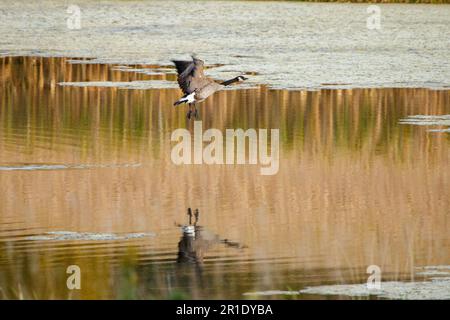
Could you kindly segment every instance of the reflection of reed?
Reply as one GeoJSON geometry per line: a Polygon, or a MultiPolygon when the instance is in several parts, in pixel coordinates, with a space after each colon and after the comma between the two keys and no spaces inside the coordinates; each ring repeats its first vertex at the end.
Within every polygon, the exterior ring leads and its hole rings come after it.
{"type": "MultiPolygon", "coordinates": [[[[172,128],[186,125],[182,110],[170,107],[171,103],[179,94],[176,89],[154,90],[127,90],[115,88],[61,88],[56,84],[61,81],[126,81],[152,79],[174,80],[174,74],[150,76],[131,72],[112,71],[109,65],[66,64],[66,59],[46,58],[9,57],[0,60],[2,81],[0,88],[2,107],[0,118],[3,130],[9,128],[16,134],[43,136],[51,140],[62,132],[66,134],[70,144],[81,143],[84,149],[93,150],[104,146],[107,139],[107,145],[119,153],[130,149],[145,152],[149,145],[157,146],[172,128]]],[[[413,114],[440,114],[448,112],[450,95],[448,91],[437,91],[417,89],[390,89],[326,90],[315,92],[271,90],[262,87],[258,89],[240,90],[222,92],[208,100],[204,106],[212,116],[203,118],[205,128],[243,127],[273,127],[282,129],[284,150],[299,149],[310,153],[317,152],[331,156],[343,148],[354,150],[366,149],[371,153],[386,152],[390,147],[394,157],[402,157],[398,145],[404,143],[405,138],[426,139],[420,130],[412,130],[408,127],[398,126],[397,122],[403,116],[413,114]]],[[[16,139],[18,143],[33,147],[33,141],[16,139]]],[[[442,143],[444,139],[436,138],[431,143],[442,143]]]]}
{"type": "MultiPolygon", "coordinates": [[[[286,280],[275,275],[317,268],[333,269],[334,279],[349,279],[343,270],[350,268],[355,277],[370,264],[377,264],[393,278],[412,273],[415,265],[447,264],[450,259],[449,244],[450,172],[448,168],[450,156],[448,135],[427,133],[424,128],[398,125],[398,120],[410,114],[450,114],[450,92],[419,89],[369,89],[302,92],[262,88],[221,92],[204,103],[203,128],[280,128],[281,146],[280,172],[275,176],[261,177],[257,166],[174,166],[170,160],[170,134],[173,129],[187,126],[184,111],[174,109],[171,104],[179,95],[178,90],[123,90],[111,88],[63,88],[56,85],[57,81],[134,80],[145,76],[109,70],[107,66],[66,64],[63,59],[5,58],[1,60],[0,105],[0,151],[2,163],[143,163],[139,168],[110,168],[70,171],[0,172],[0,234],[12,237],[31,227],[104,232],[152,231],[161,234],[172,228],[173,221],[183,218],[179,210],[197,202],[203,213],[202,224],[220,235],[248,244],[249,249],[239,253],[235,263],[238,269],[265,276],[262,285],[278,289],[286,280]],[[9,231],[13,222],[16,231],[9,231]],[[241,263],[256,260],[256,264],[241,263]]],[[[179,235],[168,233],[167,238],[156,237],[153,245],[163,253],[172,252],[179,235]]],[[[220,273],[214,273],[210,282],[226,291],[220,273]]],[[[236,277],[235,289],[248,284],[236,277]]],[[[171,79],[172,75],[155,77],[171,79]]]]}

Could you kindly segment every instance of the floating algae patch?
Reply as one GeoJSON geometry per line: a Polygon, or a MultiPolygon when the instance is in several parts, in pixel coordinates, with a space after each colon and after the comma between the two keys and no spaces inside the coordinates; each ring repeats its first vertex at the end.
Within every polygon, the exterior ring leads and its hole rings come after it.
{"type": "Polygon", "coordinates": [[[0,166],[0,171],[23,171],[44,170],[57,170],[68,169],[69,167],[65,165],[56,165],[58,164],[52,165],[48,164],[44,165],[32,164],[28,164],[30,165],[12,165],[0,166]]]}
{"type": "MultiPolygon", "coordinates": [[[[156,80],[146,80],[144,81],[116,82],[112,81],[101,81],[79,82],[63,82],[57,83],[61,86],[82,87],[101,87],[108,88],[131,89],[169,89],[178,88],[178,84],[176,81],[156,80]]],[[[253,84],[243,84],[236,86],[225,87],[224,90],[249,89],[257,89],[258,87],[253,84]]]]}
{"type": "Polygon", "coordinates": [[[429,277],[434,276],[441,276],[450,277],[450,265],[438,265],[434,266],[431,266],[419,267],[415,269],[419,270],[416,274],[416,275],[429,276],[429,277]]]}
{"type": "Polygon", "coordinates": [[[430,129],[426,131],[430,132],[450,132],[450,128],[447,128],[443,129],[430,129]]]}
{"type": "Polygon", "coordinates": [[[82,169],[105,168],[133,168],[142,166],[138,163],[133,163],[131,164],[69,164],[22,164],[0,165],[0,171],[24,171],[47,170],[55,170],[76,169],[82,169]]]}
{"type": "Polygon", "coordinates": [[[265,291],[249,292],[247,292],[242,295],[249,296],[264,296],[283,295],[298,295],[301,293],[298,291],[292,291],[274,290],[269,290],[265,291]]]}
{"type": "MultiPolygon", "coordinates": [[[[432,270],[446,270],[450,273],[450,265],[438,265],[434,266],[430,266],[420,267],[417,269],[432,270]]],[[[450,276],[450,274],[448,275],[450,276]]]]}
{"type": "Polygon", "coordinates": [[[446,265],[440,265],[436,266],[426,266],[417,268],[416,275],[427,276],[425,277],[435,276],[424,281],[399,282],[399,281],[381,282],[381,289],[369,289],[366,283],[362,284],[334,285],[311,287],[298,291],[304,294],[337,295],[363,297],[372,295],[380,298],[391,299],[405,299],[409,300],[428,299],[450,299],[450,266],[446,265]]]}
{"type": "Polygon", "coordinates": [[[99,81],[77,82],[63,82],[57,83],[61,86],[82,87],[102,87],[109,88],[132,89],[167,89],[178,88],[178,84],[174,81],[156,80],[146,80],[144,81],[117,82],[113,81],[99,81]]]}
{"type": "Polygon", "coordinates": [[[36,241],[63,241],[72,240],[95,241],[120,240],[136,239],[141,238],[152,237],[156,235],[153,233],[128,233],[124,234],[106,233],[101,233],[81,232],[81,233],[69,231],[54,231],[52,232],[47,232],[43,235],[30,236],[25,238],[25,240],[36,241]]]}
{"type": "Polygon", "coordinates": [[[413,125],[420,126],[448,126],[448,128],[443,128],[429,129],[426,131],[433,132],[450,132],[450,115],[412,115],[407,117],[400,120],[399,124],[413,125]]]}
{"type": "Polygon", "coordinates": [[[450,273],[445,271],[433,270],[427,270],[425,271],[417,272],[416,275],[427,276],[450,276],[450,273]]]}
{"type": "Polygon", "coordinates": [[[334,295],[354,297],[364,297],[375,296],[379,298],[390,299],[418,300],[421,299],[450,299],[450,266],[443,265],[437,266],[428,266],[416,268],[418,270],[417,275],[421,275],[429,278],[424,281],[410,281],[412,282],[395,281],[381,282],[381,289],[369,289],[366,283],[360,284],[348,284],[330,285],[310,287],[297,291],[270,290],[264,291],[249,292],[242,294],[248,296],[279,296],[308,294],[321,295],[334,295]]]}
{"type": "Polygon", "coordinates": [[[402,124],[421,125],[441,125],[450,126],[450,115],[411,115],[406,118],[400,120],[401,125],[402,124]]]}
{"type": "Polygon", "coordinates": [[[188,55],[179,57],[178,52],[196,53],[209,65],[226,65],[234,70],[257,72],[256,81],[266,85],[284,88],[322,88],[321,83],[347,83],[354,87],[376,86],[385,88],[394,82],[399,87],[411,87],[444,88],[449,86],[448,40],[450,12],[450,6],[416,5],[383,5],[383,12],[386,16],[386,26],[379,30],[370,30],[361,26],[367,19],[367,12],[356,4],[316,4],[295,2],[227,1],[82,1],[82,30],[68,33],[66,24],[67,14],[65,5],[52,0],[23,2],[15,0],[2,0],[0,34],[2,40],[0,55],[28,55],[97,58],[93,60],[74,60],[74,63],[115,63],[156,64],[169,65],[171,59],[187,59],[188,55]],[[201,28],[195,21],[202,17],[201,28]]]}
{"type": "Polygon", "coordinates": [[[114,71],[126,72],[130,72],[148,75],[159,75],[172,74],[176,74],[176,70],[172,68],[134,68],[127,66],[117,66],[110,69],[114,71]]]}
{"type": "Polygon", "coordinates": [[[440,278],[434,278],[430,281],[416,282],[400,282],[396,281],[388,282],[381,282],[381,289],[369,289],[366,284],[333,285],[310,287],[299,291],[299,293],[306,294],[331,295],[338,295],[360,297],[376,296],[380,298],[391,299],[420,300],[418,299],[450,299],[450,277],[444,277],[440,278]]]}

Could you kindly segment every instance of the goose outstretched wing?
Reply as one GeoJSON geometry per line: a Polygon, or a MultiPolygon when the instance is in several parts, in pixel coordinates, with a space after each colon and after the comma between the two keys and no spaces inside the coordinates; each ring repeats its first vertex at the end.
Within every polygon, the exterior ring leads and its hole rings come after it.
{"type": "Polygon", "coordinates": [[[185,94],[190,94],[203,85],[204,75],[203,68],[204,62],[201,60],[193,57],[193,61],[186,61],[172,60],[176,67],[178,75],[178,83],[180,87],[185,94]]]}

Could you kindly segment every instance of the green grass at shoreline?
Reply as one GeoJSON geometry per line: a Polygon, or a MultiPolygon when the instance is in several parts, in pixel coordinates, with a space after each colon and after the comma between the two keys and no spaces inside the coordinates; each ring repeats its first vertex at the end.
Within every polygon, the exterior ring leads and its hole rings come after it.
{"type": "Polygon", "coordinates": [[[382,4],[387,3],[398,3],[398,4],[402,3],[417,4],[450,4],[450,0],[288,0],[286,1],[307,2],[324,2],[331,3],[329,2],[336,3],[378,3],[382,4]]]}

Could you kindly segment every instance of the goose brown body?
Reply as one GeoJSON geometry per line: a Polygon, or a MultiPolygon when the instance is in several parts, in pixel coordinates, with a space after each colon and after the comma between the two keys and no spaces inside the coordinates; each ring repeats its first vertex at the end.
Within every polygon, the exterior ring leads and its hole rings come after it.
{"type": "Polygon", "coordinates": [[[194,113],[196,117],[198,114],[195,104],[203,101],[216,92],[222,89],[226,86],[235,82],[248,79],[242,76],[239,76],[229,80],[219,83],[210,78],[206,77],[204,74],[204,63],[202,60],[192,57],[192,61],[188,61],[172,60],[177,70],[178,76],[177,80],[180,87],[184,94],[183,97],[174,103],[175,106],[184,103],[188,103],[190,107],[187,117],[190,118],[192,111],[190,106],[194,105],[194,113]]]}

